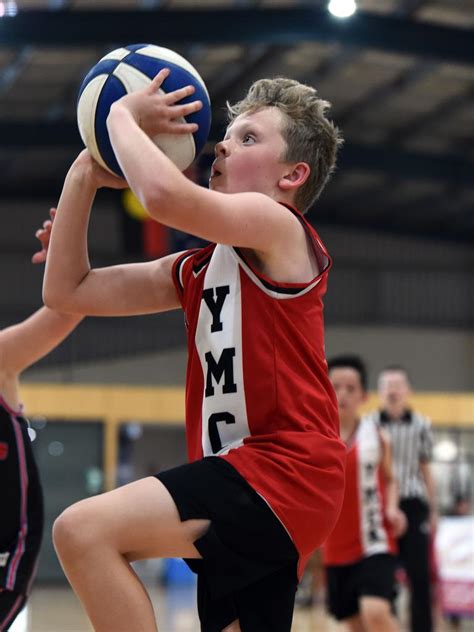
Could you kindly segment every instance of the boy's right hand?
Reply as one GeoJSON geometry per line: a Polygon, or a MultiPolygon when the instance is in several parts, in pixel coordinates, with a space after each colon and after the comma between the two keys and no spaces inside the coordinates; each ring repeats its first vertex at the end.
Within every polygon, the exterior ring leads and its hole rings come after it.
{"type": "Polygon", "coordinates": [[[92,157],[88,150],[84,149],[78,156],[72,165],[71,170],[76,170],[78,169],[85,172],[92,185],[97,189],[105,187],[115,189],[124,189],[128,187],[127,181],[111,173],[99,165],[92,157]]]}
{"type": "Polygon", "coordinates": [[[56,208],[51,208],[49,212],[51,219],[43,222],[43,226],[35,232],[35,237],[41,242],[41,250],[35,253],[32,257],[32,262],[35,264],[45,263],[47,257],[47,253],[49,245],[52,227],[56,213],[56,208]]]}

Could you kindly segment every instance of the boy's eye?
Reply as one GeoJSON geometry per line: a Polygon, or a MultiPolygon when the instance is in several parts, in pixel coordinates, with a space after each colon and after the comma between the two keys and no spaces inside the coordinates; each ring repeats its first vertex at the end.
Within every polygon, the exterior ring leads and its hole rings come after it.
{"type": "Polygon", "coordinates": [[[245,134],[242,139],[244,144],[251,144],[256,141],[255,140],[254,137],[250,134],[245,134]]]}

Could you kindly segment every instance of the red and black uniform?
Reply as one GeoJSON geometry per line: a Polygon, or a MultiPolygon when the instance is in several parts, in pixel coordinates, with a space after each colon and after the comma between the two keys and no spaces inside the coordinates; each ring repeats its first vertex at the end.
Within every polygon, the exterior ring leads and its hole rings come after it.
{"type": "MultiPolygon", "coordinates": [[[[296,549],[299,576],[307,559],[333,529],[343,498],[345,449],[340,439],[336,397],[328,377],[324,348],[323,302],[331,260],[325,248],[315,231],[297,211],[290,210],[298,217],[307,233],[320,271],[317,277],[306,283],[278,283],[266,277],[252,266],[242,249],[214,243],[202,249],[183,253],[175,263],[173,271],[174,281],[184,310],[188,333],[188,361],[186,391],[186,427],[189,461],[193,462],[212,457],[242,478],[245,483],[273,512],[296,549]]],[[[232,503],[232,498],[217,500],[232,503]]]]}
{"type": "Polygon", "coordinates": [[[29,593],[35,575],[43,528],[43,499],[41,486],[28,432],[28,423],[21,413],[12,409],[0,396],[0,549],[0,631],[7,630],[23,606],[29,593]]]}
{"type": "Polygon", "coordinates": [[[391,527],[385,516],[385,486],[383,473],[380,464],[383,457],[383,448],[378,425],[372,421],[365,419],[358,426],[347,446],[346,475],[346,485],[342,509],[335,527],[323,546],[323,562],[327,569],[329,609],[336,618],[343,619],[356,615],[359,609],[358,602],[362,596],[377,596],[392,601],[394,596],[394,570],[396,545],[391,527]]]}

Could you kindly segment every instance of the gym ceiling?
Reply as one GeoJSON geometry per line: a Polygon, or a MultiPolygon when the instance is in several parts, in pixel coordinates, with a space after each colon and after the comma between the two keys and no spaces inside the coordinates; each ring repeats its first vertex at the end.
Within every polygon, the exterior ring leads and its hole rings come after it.
{"type": "Polygon", "coordinates": [[[332,116],[346,139],[340,157],[338,171],[310,216],[316,223],[339,224],[467,242],[474,242],[474,0],[358,0],[358,11],[348,19],[337,19],[327,12],[326,1],[268,0],[227,0],[194,2],[183,0],[16,0],[0,1],[0,97],[0,200],[42,198],[50,205],[57,199],[65,173],[81,145],[75,119],[77,88],[88,69],[109,50],[129,43],[146,42],[174,48],[192,62],[206,81],[215,110],[208,154],[225,127],[225,100],[238,100],[253,80],[266,76],[286,75],[315,86],[322,97],[332,102],[332,116]]]}

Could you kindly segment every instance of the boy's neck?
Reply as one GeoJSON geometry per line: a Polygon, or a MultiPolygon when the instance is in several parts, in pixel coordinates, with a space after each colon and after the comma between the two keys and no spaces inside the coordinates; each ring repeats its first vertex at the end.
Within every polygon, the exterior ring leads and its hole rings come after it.
{"type": "Polygon", "coordinates": [[[340,435],[342,440],[346,443],[350,440],[359,425],[360,419],[358,415],[353,415],[346,417],[340,417],[340,435]]]}

